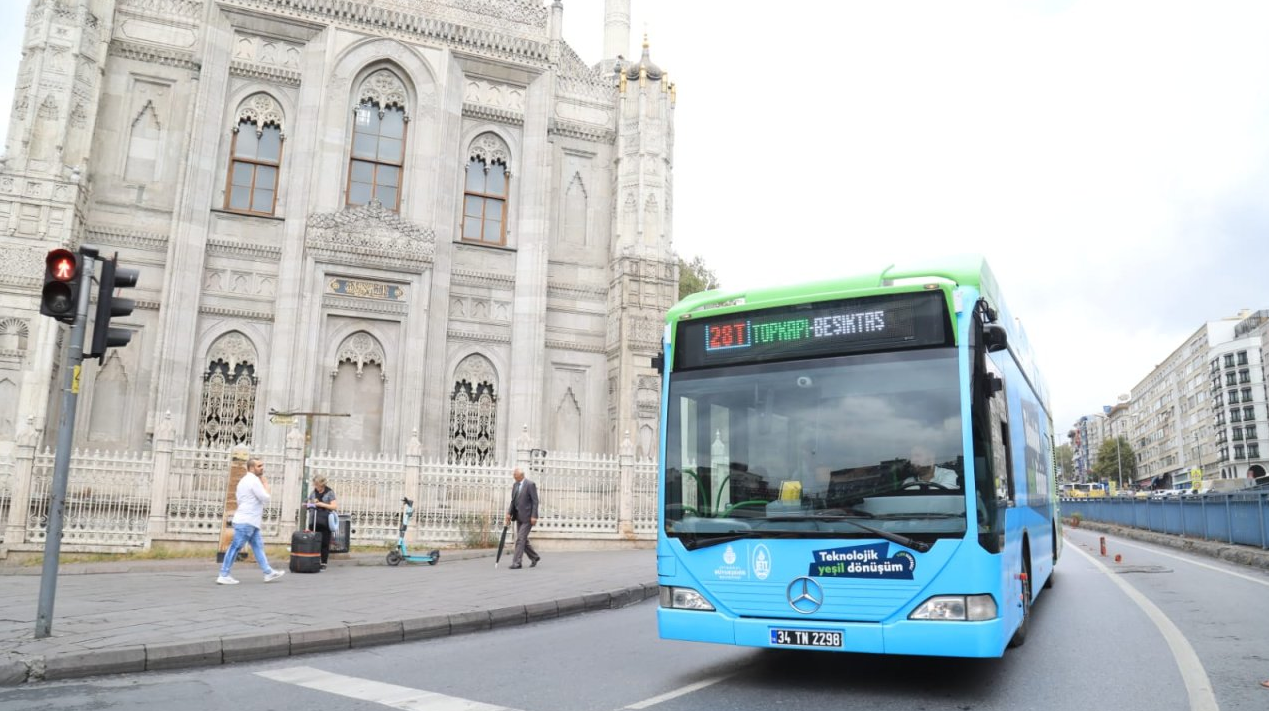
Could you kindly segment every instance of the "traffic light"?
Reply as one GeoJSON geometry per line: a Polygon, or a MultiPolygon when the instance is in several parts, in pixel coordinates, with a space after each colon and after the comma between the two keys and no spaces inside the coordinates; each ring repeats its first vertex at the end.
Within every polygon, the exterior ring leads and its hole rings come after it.
{"type": "Polygon", "coordinates": [[[49,251],[46,257],[46,270],[39,313],[54,318],[64,323],[74,324],[78,302],[80,272],[78,255],[71,251],[63,248],[58,248],[49,251]]]}
{"type": "Polygon", "coordinates": [[[99,281],[99,289],[91,348],[91,352],[86,355],[98,357],[99,363],[103,363],[107,349],[126,346],[130,342],[133,332],[127,329],[111,327],[110,323],[113,318],[131,314],[135,306],[135,300],[119,297],[114,294],[116,288],[131,288],[138,283],[139,269],[117,266],[117,255],[108,260],[103,260],[99,281]]]}

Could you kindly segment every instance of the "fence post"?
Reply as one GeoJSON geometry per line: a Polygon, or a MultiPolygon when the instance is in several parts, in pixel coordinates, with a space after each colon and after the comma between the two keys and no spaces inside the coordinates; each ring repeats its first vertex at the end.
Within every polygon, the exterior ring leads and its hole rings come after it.
{"type": "Polygon", "coordinates": [[[296,529],[299,513],[300,502],[305,493],[301,491],[304,468],[304,455],[305,435],[299,428],[294,427],[287,432],[284,449],[282,503],[279,513],[279,533],[282,541],[289,541],[292,534],[296,529]]]}
{"type": "Polygon", "coordinates": [[[533,447],[533,441],[528,432],[527,423],[522,428],[522,432],[516,440],[516,466],[527,472],[528,472],[531,462],[531,451],[533,447]]]}
{"type": "Polygon", "coordinates": [[[627,431],[620,446],[619,463],[620,468],[619,491],[619,518],[618,523],[619,535],[624,538],[630,540],[634,539],[633,514],[633,502],[634,447],[627,431]]]}
{"type": "Polygon", "coordinates": [[[168,410],[155,432],[152,465],[151,496],[147,534],[144,544],[145,549],[150,549],[154,538],[161,536],[167,532],[168,495],[171,464],[175,433],[171,420],[171,412],[168,410]]]}
{"type": "Polygon", "coordinates": [[[418,507],[422,506],[419,488],[421,479],[421,442],[418,436],[418,429],[414,428],[406,446],[404,465],[404,491],[403,495],[419,502],[418,507]]]}
{"type": "Polygon", "coordinates": [[[36,450],[39,433],[34,426],[34,416],[28,416],[26,425],[18,434],[16,440],[16,467],[13,473],[14,478],[11,484],[11,494],[8,519],[5,531],[4,542],[6,548],[25,542],[26,527],[30,508],[30,496],[36,450]]]}

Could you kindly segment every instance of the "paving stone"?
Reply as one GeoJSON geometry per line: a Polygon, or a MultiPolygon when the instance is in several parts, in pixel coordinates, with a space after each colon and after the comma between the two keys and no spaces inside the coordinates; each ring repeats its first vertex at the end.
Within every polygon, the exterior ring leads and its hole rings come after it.
{"type": "Polygon", "coordinates": [[[225,664],[269,658],[275,658],[289,656],[291,652],[291,635],[286,632],[228,636],[221,638],[223,660],[225,664]]]}
{"type": "Polygon", "coordinates": [[[153,670],[218,665],[222,663],[222,643],[220,639],[209,640],[145,645],[146,653],[146,670],[153,670]]]}

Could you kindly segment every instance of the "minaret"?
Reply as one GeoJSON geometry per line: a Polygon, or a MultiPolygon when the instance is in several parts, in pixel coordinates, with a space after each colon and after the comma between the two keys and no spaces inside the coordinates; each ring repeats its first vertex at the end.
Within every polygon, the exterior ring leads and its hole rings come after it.
{"type": "Polygon", "coordinates": [[[108,43],[111,37],[115,0],[34,0],[26,12],[26,28],[7,137],[0,170],[0,248],[8,257],[0,263],[0,284],[20,285],[19,296],[0,296],[0,310],[23,321],[27,332],[16,402],[0,403],[0,407],[14,406],[23,419],[33,415],[35,428],[48,436],[55,413],[49,411],[50,378],[58,378],[59,323],[39,314],[40,282],[46,250],[59,246],[74,246],[82,239],[89,186],[87,171],[108,43]]]}
{"type": "Polygon", "coordinates": [[[660,353],[665,312],[677,299],[677,264],[671,246],[673,113],[675,91],[667,76],[651,59],[646,36],[639,62],[628,62],[617,78],[619,85],[614,198],[615,204],[610,270],[608,368],[613,449],[628,433],[640,457],[655,456],[659,431],[660,378],[650,361],[660,353]]]}
{"type": "Polygon", "coordinates": [[[619,56],[623,57],[628,53],[630,38],[630,0],[605,0],[604,9],[604,36],[603,65],[612,67],[612,62],[619,56]]]}

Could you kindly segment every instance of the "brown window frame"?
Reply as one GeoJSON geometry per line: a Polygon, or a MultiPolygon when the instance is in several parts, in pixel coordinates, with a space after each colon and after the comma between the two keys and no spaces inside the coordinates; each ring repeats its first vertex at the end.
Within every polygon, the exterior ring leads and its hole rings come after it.
{"type": "Polygon", "coordinates": [[[279,189],[281,171],[280,167],[284,156],[285,140],[280,126],[271,122],[259,127],[251,119],[242,119],[237,125],[230,148],[229,160],[224,197],[224,210],[240,214],[275,216],[279,189]],[[248,204],[253,202],[259,166],[275,168],[272,203],[268,212],[231,207],[234,168],[237,163],[252,165],[252,180],[248,204]],[[274,163],[266,160],[238,157],[236,153],[237,142],[245,124],[253,131],[271,128],[277,129],[279,134],[278,160],[274,163]]]}
{"type": "Polygon", "coordinates": [[[461,242],[470,244],[477,244],[493,246],[506,246],[507,226],[511,174],[505,163],[499,160],[488,161],[479,157],[471,157],[468,162],[468,170],[464,170],[464,198],[460,205],[462,217],[459,233],[461,242]],[[492,165],[502,166],[504,176],[504,193],[500,195],[492,193],[482,192],[468,189],[467,181],[470,165],[474,162],[483,163],[486,175],[492,165]],[[488,219],[485,215],[485,199],[492,199],[501,201],[500,233],[498,242],[494,242],[484,239],[485,229],[485,224],[488,219]],[[466,212],[467,195],[482,198],[482,213],[480,217],[480,238],[470,238],[466,236],[466,223],[470,216],[466,212]]]}
{"type": "MultiPolygon", "coordinates": [[[[360,103],[354,108],[354,118],[350,137],[345,190],[345,205],[351,207],[361,207],[376,199],[378,184],[377,179],[380,166],[389,166],[397,169],[399,178],[396,187],[396,198],[394,206],[382,206],[393,212],[399,212],[400,205],[404,184],[406,147],[408,138],[409,118],[404,108],[394,103],[382,108],[374,101],[368,100],[360,103]],[[376,108],[381,114],[390,110],[400,111],[402,115],[401,156],[399,164],[382,160],[357,157],[353,152],[358,132],[356,124],[356,112],[367,105],[376,108]],[[365,203],[351,203],[353,167],[354,162],[370,163],[373,169],[370,196],[370,200],[365,203]]],[[[376,138],[382,137],[382,133],[377,133],[376,138]]]]}

